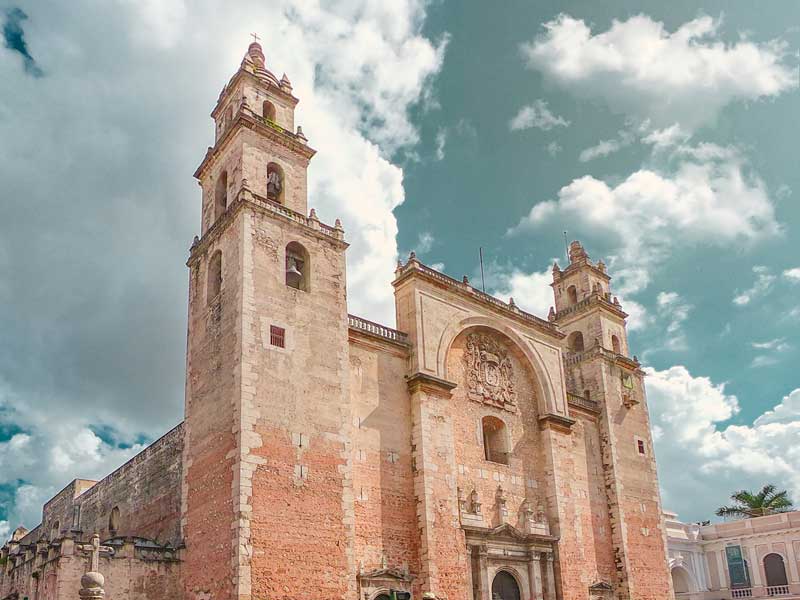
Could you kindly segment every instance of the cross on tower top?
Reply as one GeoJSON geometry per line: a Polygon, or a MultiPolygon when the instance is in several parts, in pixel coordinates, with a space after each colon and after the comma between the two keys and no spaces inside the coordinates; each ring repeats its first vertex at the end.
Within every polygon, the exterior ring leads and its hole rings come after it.
{"type": "Polygon", "coordinates": [[[260,40],[260,38],[256,33],[252,33],[249,35],[253,38],[253,42],[256,43],[260,40]]]}

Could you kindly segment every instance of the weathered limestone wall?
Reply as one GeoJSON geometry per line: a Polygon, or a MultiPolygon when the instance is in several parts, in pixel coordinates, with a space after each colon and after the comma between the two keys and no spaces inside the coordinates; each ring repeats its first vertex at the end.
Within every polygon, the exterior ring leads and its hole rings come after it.
{"type": "Polygon", "coordinates": [[[154,540],[161,544],[177,545],[181,542],[180,523],[181,464],[183,447],[183,424],[179,424],[112,473],[98,482],[80,479],[74,480],[43,506],[42,523],[19,540],[22,545],[33,544],[41,540],[53,541],[73,532],[88,536],[97,532],[103,540],[116,535],[120,536],[133,535],[154,540]],[[119,528],[115,533],[109,532],[109,518],[114,507],[119,509],[119,528]]]}
{"type": "Polygon", "coordinates": [[[97,532],[103,540],[113,536],[139,536],[176,547],[181,543],[180,520],[180,502],[184,429],[181,423],[117,470],[87,490],[75,500],[80,506],[79,527],[85,537],[97,532]],[[119,509],[118,529],[114,532],[109,530],[109,517],[114,506],[119,509]]]}
{"type": "Polygon", "coordinates": [[[207,598],[209,593],[216,600],[234,597],[235,557],[238,538],[235,526],[238,522],[234,505],[238,492],[234,487],[237,464],[238,430],[241,390],[240,364],[241,342],[242,262],[241,244],[243,225],[242,213],[223,217],[229,221],[190,264],[185,436],[182,523],[187,552],[183,571],[185,598],[207,598]],[[210,299],[207,293],[209,260],[217,250],[222,252],[222,286],[218,296],[210,299]]]}
{"type": "MultiPolygon", "coordinates": [[[[41,542],[35,547],[16,546],[12,544],[11,552],[5,556],[6,560],[0,579],[0,594],[5,598],[11,597],[28,598],[35,600],[76,600],[80,586],[80,579],[87,569],[89,558],[87,553],[81,551],[81,545],[70,538],[63,538],[52,543],[41,542]]],[[[99,567],[105,578],[106,596],[118,600],[170,600],[180,596],[180,561],[176,549],[156,546],[150,543],[129,538],[125,541],[115,542],[113,554],[105,552],[100,558],[99,567]]]]}
{"type": "Polygon", "coordinates": [[[242,235],[243,255],[242,441],[240,481],[243,506],[240,546],[253,553],[251,562],[246,553],[239,561],[250,573],[251,587],[246,593],[259,597],[290,596],[297,599],[352,597],[355,592],[354,525],[351,442],[353,434],[353,417],[350,405],[348,327],[345,293],[345,267],[344,244],[293,221],[248,210],[242,235]],[[305,292],[285,285],[285,248],[292,241],[301,243],[308,252],[309,289],[305,292]],[[270,344],[270,326],[285,328],[285,349],[270,344]]]}
{"type": "MultiPolygon", "coordinates": [[[[411,444],[411,403],[406,389],[407,349],[365,334],[350,331],[350,392],[355,430],[353,437],[353,484],[355,503],[355,559],[364,574],[383,568],[395,569],[419,578],[418,551],[419,536],[416,527],[416,503],[414,497],[411,444]]],[[[417,598],[422,592],[418,580],[412,591],[417,598]]]]}

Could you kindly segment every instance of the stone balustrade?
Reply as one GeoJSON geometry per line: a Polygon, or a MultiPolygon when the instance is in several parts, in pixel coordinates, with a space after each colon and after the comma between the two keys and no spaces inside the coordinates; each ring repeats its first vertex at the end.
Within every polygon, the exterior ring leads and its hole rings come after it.
{"type": "Polygon", "coordinates": [[[406,333],[382,325],[357,316],[348,314],[348,324],[350,328],[367,333],[371,335],[379,337],[395,343],[406,345],[408,344],[408,337],[406,333]]]}

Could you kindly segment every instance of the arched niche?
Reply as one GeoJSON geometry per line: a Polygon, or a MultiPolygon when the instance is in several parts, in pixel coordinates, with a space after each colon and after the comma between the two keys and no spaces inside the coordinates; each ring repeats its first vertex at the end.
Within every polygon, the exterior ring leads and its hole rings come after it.
{"type": "Polygon", "coordinates": [[[671,575],[675,594],[689,593],[695,590],[692,582],[692,578],[689,572],[683,566],[676,566],[671,569],[671,575]]]}
{"type": "MultiPolygon", "coordinates": [[[[525,358],[528,365],[532,370],[538,385],[537,394],[537,407],[539,414],[556,413],[564,414],[564,400],[559,378],[559,385],[555,385],[552,376],[548,371],[538,350],[521,336],[516,330],[494,318],[482,316],[454,318],[445,328],[440,337],[436,355],[436,375],[446,380],[450,380],[447,368],[447,356],[454,341],[459,335],[468,329],[475,327],[483,327],[493,330],[507,338],[514,343],[525,358]]],[[[552,345],[552,352],[558,354],[559,350],[552,345]]],[[[557,374],[560,379],[560,370],[557,374]]],[[[560,366],[560,355],[558,361],[560,366]]]]}
{"type": "Polygon", "coordinates": [[[788,581],[786,567],[783,556],[775,552],[764,555],[763,564],[766,582],[768,587],[779,586],[788,586],[788,581]]]}

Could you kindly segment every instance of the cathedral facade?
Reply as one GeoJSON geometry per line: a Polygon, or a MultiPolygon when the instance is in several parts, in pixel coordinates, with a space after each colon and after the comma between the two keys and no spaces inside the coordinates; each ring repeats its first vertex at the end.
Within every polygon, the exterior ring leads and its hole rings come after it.
{"type": "Polygon", "coordinates": [[[268,70],[260,44],[253,43],[214,107],[215,141],[195,173],[202,190],[202,232],[190,248],[185,421],[99,483],[77,479],[45,505],[41,524],[30,532],[19,528],[3,549],[0,599],[75,600],[90,553],[104,577],[108,600],[163,598],[194,600],[318,599],[393,600],[406,597],[457,600],[662,600],[673,597],[666,559],[665,536],[642,371],[628,349],[625,314],[611,291],[605,264],[592,261],[578,241],[570,244],[568,265],[553,267],[554,306],[544,320],[422,264],[413,254],[398,265],[394,279],[397,330],[348,314],[346,294],[346,239],[342,224],[324,225],[308,207],[306,173],[315,152],[293,118],[297,99],[285,74],[280,80],[268,70]]]}

